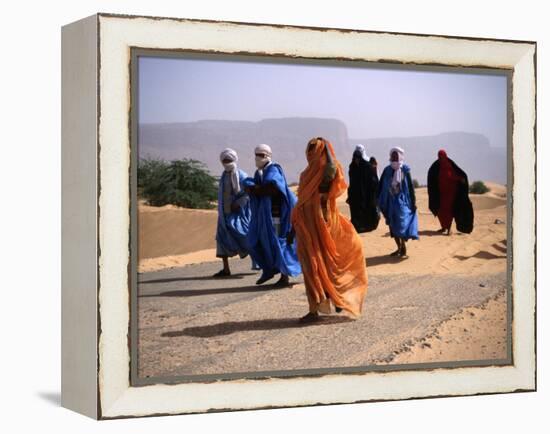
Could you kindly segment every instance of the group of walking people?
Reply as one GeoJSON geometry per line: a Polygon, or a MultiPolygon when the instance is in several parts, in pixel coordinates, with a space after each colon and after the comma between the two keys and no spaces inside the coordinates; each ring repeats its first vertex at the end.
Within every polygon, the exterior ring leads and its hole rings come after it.
{"type": "MultiPolygon", "coordinates": [[[[228,258],[238,255],[242,258],[250,255],[253,269],[262,270],[256,284],[263,284],[280,275],[274,286],[281,288],[290,286],[290,277],[303,274],[309,310],[299,321],[308,322],[319,320],[319,313],[343,312],[354,318],[360,316],[368,283],[366,264],[360,233],[376,230],[382,213],[398,248],[390,255],[407,258],[406,241],[418,238],[418,221],[414,188],[409,166],[404,163],[404,150],[398,147],[392,148],[389,155],[389,164],[378,177],[377,159],[368,157],[364,146],[357,144],[349,168],[349,187],[345,180],[343,169],[330,142],[322,137],[310,139],[306,147],[307,166],[300,176],[297,197],[289,187],[282,167],[272,159],[272,149],[264,143],[254,148],[256,169],[253,178],[238,168],[238,154],[229,147],[221,152],[220,159],[224,169],[220,178],[218,199],[217,256],[223,260],[223,267],[214,277],[231,276],[228,258]],[[339,211],[335,200],[346,192],[351,215],[351,221],[339,211]]],[[[438,161],[431,166],[428,176],[429,208],[439,218],[444,232],[449,233],[452,220],[456,217],[458,231],[471,232],[473,215],[467,194],[468,181],[466,174],[440,150],[438,161]]]]}

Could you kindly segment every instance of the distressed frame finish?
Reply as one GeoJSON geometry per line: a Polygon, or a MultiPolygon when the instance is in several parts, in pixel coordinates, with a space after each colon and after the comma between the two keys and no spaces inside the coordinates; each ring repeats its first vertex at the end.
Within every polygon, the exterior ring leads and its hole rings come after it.
{"type": "Polygon", "coordinates": [[[62,404],[97,419],[244,409],[511,392],[536,390],[535,312],[536,180],[536,44],[532,42],[495,40],[251,24],[98,14],[63,28],[63,213],[63,318],[62,329],[63,361],[62,404]],[[130,266],[130,61],[132,48],[249,55],[256,54],[320,60],[356,60],[382,63],[507,69],[512,71],[513,150],[512,164],[513,188],[512,290],[513,304],[513,365],[501,366],[446,368],[418,371],[389,371],[287,378],[239,379],[171,385],[161,384],[132,387],[130,381],[130,355],[129,340],[131,280],[135,274],[130,266]]]}
{"type": "MultiPolygon", "coordinates": [[[[138,234],[139,230],[137,196],[137,169],[139,157],[138,143],[139,69],[139,58],[223,60],[237,62],[241,61],[266,64],[293,65],[336,65],[346,68],[378,68],[386,70],[444,72],[458,74],[479,74],[507,77],[507,160],[510,164],[507,168],[507,186],[513,186],[512,147],[512,69],[470,67],[465,68],[431,65],[375,63],[356,60],[317,60],[266,55],[260,56],[252,54],[243,55],[193,52],[178,50],[162,50],[130,47],[130,166],[131,174],[130,191],[131,205],[130,226],[130,243],[131,249],[130,262],[130,351],[130,382],[132,386],[141,386],[153,384],[174,384],[186,382],[199,382],[232,379],[309,376],[332,374],[364,373],[370,371],[423,370],[427,369],[484,366],[500,366],[513,364],[512,349],[512,310],[513,304],[511,279],[512,267],[511,254],[513,250],[511,225],[507,225],[508,254],[506,270],[507,277],[506,288],[507,315],[506,357],[493,359],[451,361],[382,365],[343,366],[327,368],[314,368],[294,370],[277,370],[234,372],[225,372],[214,374],[176,375],[151,377],[139,377],[138,372],[139,347],[138,288],[137,276],[138,262],[138,234]]],[[[507,222],[512,221],[512,198],[511,189],[507,191],[507,222]]]]}

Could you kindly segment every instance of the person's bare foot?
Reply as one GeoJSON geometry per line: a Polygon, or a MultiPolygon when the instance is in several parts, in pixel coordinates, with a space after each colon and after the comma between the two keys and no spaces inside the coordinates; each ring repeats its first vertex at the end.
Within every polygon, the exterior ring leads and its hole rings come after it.
{"type": "Polygon", "coordinates": [[[299,323],[303,323],[302,324],[306,323],[310,323],[318,321],[320,318],[319,314],[316,312],[309,312],[308,314],[304,316],[299,319],[299,323]]]}
{"type": "Polygon", "coordinates": [[[405,243],[403,243],[401,249],[399,251],[399,255],[401,259],[408,259],[407,250],[405,243]]]}

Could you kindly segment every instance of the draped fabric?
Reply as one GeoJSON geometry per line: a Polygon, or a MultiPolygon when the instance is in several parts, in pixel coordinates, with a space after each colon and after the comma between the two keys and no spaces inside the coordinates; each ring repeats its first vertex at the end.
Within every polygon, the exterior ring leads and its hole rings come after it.
{"type": "Polygon", "coordinates": [[[353,317],[361,315],[363,301],[367,290],[367,274],[361,239],[350,222],[338,210],[335,199],[346,191],[347,186],[344,180],[342,166],[337,161],[332,145],[324,140],[318,140],[313,148],[307,152],[308,166],[301,174],[298,192],[298,202],[292,214],[292,221],[298,245],[298,254],[302,267],[308,300],[311,312],[330,313],[330,303],[347,311],[353,317]],[[329,151],[336,166],[336,172],[327,193],[320,193],[319,188],[323,180],[327,159],[326,148],[329,151]],[[326,198],[326,221],[322,209],[322,203],[326,198]]]}
{"type": "Polygon", "coordinates": [[[377,207],[377,199],[376,194],[378,187],[378,177],[376,171],[369,162],[359,158],[358,164],[353,160],[349,166],[349,186],[347,192],[347,200],[350,210],[352,224],[358,233],[369,232],[374,230],[378,227],[379,219],[379,215],[377,207]]]}
{"type": "Polygon", "coordinates": [[[418,239],[418,221],[414,196],[414,189],[410,174],[410,167],[404,163],[401,168],[403,175],[398,190],[392,189],[392,181],[394,178],[394,170],[390,165],[385,168],[380,179],[378,204],[390,229],[392,236],[407,239],[418,239]]]}
{"type": "Polygon", "coordinates": [[[464,233],[471,233],[473,229],[474,219],[474,214],[468,191],[469,186],[467,174],[451,159],[445,155],[444,158],[436,160],[431,166],[428,172],[428,183],[429,209],[439,220],[443,229],[450,229],[454,217],[457,230],[464,233]]]}
{"type": "Polygon", "coordinates": [[[262,196],[250,195],[250,203],[252,214],[247,239],[252,259],[265,273],[280,273],[290,276],[295,276],[301,274],[301,269],[296,252],[296,243],[288,245],[287,236],[291,227],[291,215],[292,209],[296,203],[296,198],[294,194],[288,187],[283,170],[279,164],[271,163],[261,171],[256,170],[254,178],[245,178],[244,185],[248,186],[272,184],[279,191],[281,198],[279,223],[277,225],[277,232],[272,215],[272,199],[269,195],[262,196]]]}
{"type": "Polygon", "coordinates": [[[443,229],[450,229],[454,217],[453,207],[456,196],[459,178],[455,173],[446,153],[440,151],[440,160],[438,182],[439,182],[440,202],[440,207],[437,216],[443,229]]]}
{"type": "MultiPolygon", "coordinates": [[[[242,258],[247,256],[249,250],[247,240],[247,235],[249,228],[251,212],[248,195],[242,190],[235,192],[232,188],[229,196],[232,203],[236,202],[240,205],[240,209],[235,212],[225,212],[226,208],[227,188],[232,186],[232,182],[227,182],[226,178],[231,177],[231,173],[224,171],[220,177],[218,195],[218,217],[216,237],[217,247],[217,256],[221,257],[225,256],[230,257],[238,255],[242,258]]],[[[238,169],[239,183],[242,187],[244,179],[248,176],[245,172],[238,169]]]]}

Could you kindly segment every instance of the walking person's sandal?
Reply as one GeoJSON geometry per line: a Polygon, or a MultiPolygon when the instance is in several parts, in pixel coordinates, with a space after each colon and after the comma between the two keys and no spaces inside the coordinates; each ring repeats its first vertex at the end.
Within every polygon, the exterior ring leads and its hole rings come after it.
{"type": "Polygon", "coordinates": [[[227,277],[231,276],[231,272],[228,270],[223,269],[213,275],[212,277],[216,278],[220,278],[227,277]]]}
{"type": "Polygon", "coordinates": [[[316,312],[309,312],[308,314],[304,316],[299,319],[299,323],[301,323],[303,324],[315,322],[320,320],[320,317],[318,313],[316,312]]]}

